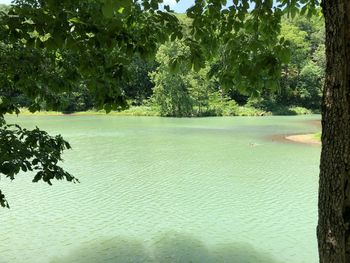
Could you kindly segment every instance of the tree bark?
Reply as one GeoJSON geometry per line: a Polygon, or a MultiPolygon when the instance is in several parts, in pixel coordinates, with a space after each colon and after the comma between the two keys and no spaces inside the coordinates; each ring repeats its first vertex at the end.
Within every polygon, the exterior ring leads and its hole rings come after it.
{"type": "Polygon", "coordinates": [[[320,263],[350,263],[350,231],[349,227],[350,221],[350,148],[350,0],[323,0],[322,5],[326,26],[326,55],[327,59],[326,76],[323,98],[322,109],[322,146],[320,170],[319,191],[319,218],[317,230],[318,243],[320,263]]]}

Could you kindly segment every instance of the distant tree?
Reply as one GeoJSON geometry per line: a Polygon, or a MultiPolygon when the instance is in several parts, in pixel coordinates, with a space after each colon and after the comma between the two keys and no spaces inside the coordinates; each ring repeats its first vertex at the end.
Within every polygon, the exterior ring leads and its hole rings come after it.
{"type": "Polygon", "coordinates": [[[199,116],[205,114],[209,106],[209,94],[214,91],[214,82],[208,78],[209,68],[208,66],[202,68],[197,71],[194,70],[190,61],[191,53],[190,48],[186,45],[184,41],[174,41],[161,46],[158,51],[156,56],[156,60],[159,65],[155,71],[150,74],[151,78],[155,85],[153,92],[152,100],[159,106],[161,116],[172,116],[176,117],[193,116],[199,116]]]}
{"type": "Polygon", "coordinates": [[[324,77],[324,70],[320,67],[314,62],[310,60],[305,66],[301,69],[297,88],[296,88],[298,96],[298,100],[300,104],[308,108],[314,109],[318,109],[320,106],[322,94],[322,85],[324,80],[323,75],[324,77]]]}
{"type": "Polygon", "coordinates": [[[160,64],[156,71],[150,74],[151,78],[155,85],[152,98],[157,105],[159,105],[161,116],[172,116],[176,117],[191,116],[193,108],[193,102],[190,96],[189,86],[186,78],[187,73],[190,69],[187,59],[190,54],[189,48],[181,42],[175,41],[176,42],[168,43],[160,47],[156,56],[156,61],[160,64]]]}
{"type": "MultiPolygon", "coordinates": [[[[287,105],[302,106],[308,108],[320,110],[322,94],[322,84],[324,69],[314,63],[314,55],[319,46],[321,46],[324,41],[324,34],[322,26],[317,22],[323,20],[320,18],[310,20],[299,15],[292,19],[286,19],[282,20],[282,24],[281,37],[283,37],[290,42],[292,52],[291,53],[291,59],[289,64],[284,66],[282,73],[282,78],[280,84],[280,89],[276,94],[275,101],[277,105],[287,105]],[[319,73],[318,77],[314,76],[319,73]],[[310,77],[306,75],[310,73],[310,77]]],[[[325,59],[325,54],[319,53],[321,60],[321,55],[325,59]]]]}
{"type": "MultiPolygon", "coordinates": [[[[65,92],[59,95],[59,98],[60,104],[57,109],[59,111],[65,113],[71,113],[81,111],[85,111],[89,110],[93,108],[93,99],[87,88],[86,88],[85,84],[81,83],[83,84],[78,84],[73,88],[71,92],[65,92]]],[[[41,107],[46,109],[45,104],[41,107]]]]}
{"type": "Polygon", "coordinates": [[[128,78],[122,86],[122,90],[123,89],[128,100],[130,100],[132,105],[140,105],[146,100],[150,98],[152,94],[152,90],[154,86],[150,78],[149,73],[155,70],[157,66],[156,62],[152,60],[147,60],[137,57],[135,57],[129,66],[128,71],[129,69],[130,74],[128,78]]]}
{"type": "Polygon", "coordinates": [[[194,109],[195,113],[194,114],[198,116],[205,114],[209,107],[210,102],[209,101],[210,94],[214,92],[215,88],[215,84],[212,80],[208,79],[209,67],[207,66],[197,72],[193,70],[188,71],[186,78],[188,84],[190,96],[193,102],[194,109]]]}

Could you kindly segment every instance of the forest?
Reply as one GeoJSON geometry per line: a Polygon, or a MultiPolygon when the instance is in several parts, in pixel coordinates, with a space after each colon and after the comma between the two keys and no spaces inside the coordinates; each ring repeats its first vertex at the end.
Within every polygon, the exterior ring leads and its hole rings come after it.
{"type": "MultiPolygon", "coordinates": [[[[235,84],[232,77],[223,72],[221,68],[225,55],[219,51],[227,43],[218,43],[218,52],[209,60],[205,61],[205,66],[199,70],[193,68],[190,59],[191,49],[183,40],[170,41],[159,46],[157,52],[153,58],[144,58],[135,54],[129,66],[125,70],[126,77],[118,84],[121,91],[121,95],[127,102],[122,108],[115,109],[126,115],[136,115],[178,117],[213,116],[251,116],[274,115],[293,115],[319,113],[322,94],[322,84],[324,80],[325,65],[324,24],[322,15],[319,11],[319,15],[308,18],[300,15],[292,18],[286,14],[282,19],[281,29],[279,38],[286,40],[291,51],[287,56],[290,62],[283,65],[281,78],[277,84],[273,82],[259,83],[264,87],[258,91],[253,87],[244,87],[235,84]]],[[[67,113],[95,111],[101,108],[87,82],[82,81],[69,88],[69,92],[62,92],[57,94],[59,103],[53,107],[44,100],[37,104],[32,101],[30,96],[18,90],[6,91],[3,87],[0,91],[0,96],[7,97],[12,97],[16,105],[24,111],[34,106],[43,111],[55,109],[60,112],[67,113]]],[[[176,14],[182,25],[182,33],[189,36],[190,32],[191,19],[184,14],[176,14]]],[[[70,67],[74,61],[67,57],[61,61],[66,69],[70,67]]],[[[106,50],[103,57],[114,57],[113,51],[106,50]]],[[[2,44],[1,55],[6,57],[7,47],[2,44]]],[[[61,74],[60,69],[51,68],[51,74],[61,74]]],[[[242,38],[249,40],[249,33],[242,33],[242,38]]],[[[6,11],[7,7],[2,5],[1,10],[6,11]]],[[[45,60],[42,67],[45,68],[45,60]]]]}

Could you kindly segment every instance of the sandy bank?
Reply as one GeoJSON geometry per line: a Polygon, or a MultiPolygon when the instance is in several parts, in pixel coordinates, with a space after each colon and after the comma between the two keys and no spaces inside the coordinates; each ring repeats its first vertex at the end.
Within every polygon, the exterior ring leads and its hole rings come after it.
{"type": "Polygon", "coordinates": [[[285,137],[286,139],[294,142],[301,143],[310,144],[321,145],[321,142],[314,137],[314,134],[303,134],[301,135],[290,135],[285,137]]]}

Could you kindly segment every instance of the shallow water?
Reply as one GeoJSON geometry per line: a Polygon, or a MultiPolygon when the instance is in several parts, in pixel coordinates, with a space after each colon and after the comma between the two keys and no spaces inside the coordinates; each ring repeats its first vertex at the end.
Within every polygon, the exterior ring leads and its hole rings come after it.
{"type": "Polygon", "coordinates": [[[142,117],[86,116],[8,117],[9,122],[16,121],[27,127],[38,126],[53,133],[60,133],[73,145],[73,150],[65,152],[65,168],[80,179],[81,183],[55,182],[51,187],[43,183],[31,184],[31,176],[21,174],[11,183],[1,177],[0,185],[11,205],[11,210],[1,209],[0,242],[0,263],[85,262],[107,263],[142,262],[194,262],[285,263],[318,262],[316,237],[318,168],[320,147],[276,141],[271,136],[281,134],[314,132],[320,130],[308,120],[320,119],[317,115],[304,117],[246,117],[181,119],[142,117]]]}

